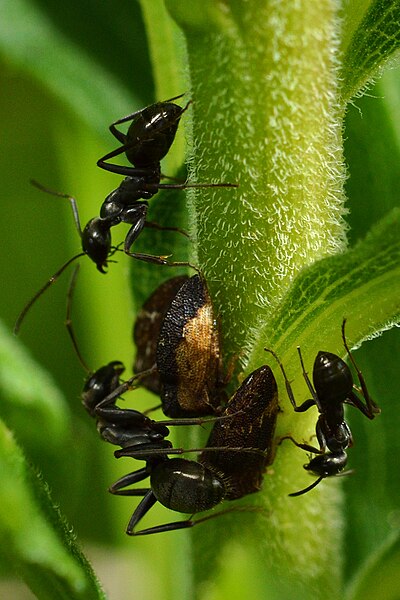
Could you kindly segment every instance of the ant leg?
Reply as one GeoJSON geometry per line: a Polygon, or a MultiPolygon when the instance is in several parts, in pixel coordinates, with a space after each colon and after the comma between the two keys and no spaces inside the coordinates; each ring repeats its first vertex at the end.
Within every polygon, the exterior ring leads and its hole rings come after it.
{"type": "Polygon", "coordinates": [[[188,233],[180,228],[176,227],[174,227],[162,226],[157,223],[149,221],[146,221],[145,226],[146,227],[154,228],[159,230],[168,231],[172,231],[177,232],[181,234],[190,239],[190,237],[188,233]]]}
{"type": "Polygon", "coordinates": [[[278,439],[277,445],[279,445],[285,440],[290,440],[296,446],[308,452],[314,453],[317,454],[322,454],[323,452],[324,451],[308,444],[304,443],[300,443],[295,440],[292,436],[288,435],[282,437],[278,439]]]}
{"type": "Polygon", "coordinates": [[[165,532],[194,527],[194,526],[212,519],[220,517],[233,512],[264,512],[264,508],[249,506],[247,507],[236,507],[230,508],[214,513],[207,515],[204,517],[194,520],[190,519],[183,521],[173,522],[149,528],[136,532],[128,526],[127,533],[132,536],[141,535],[146,535],[165,532]]]}
{"type": "Polygon", "coordinates": [[[342,337],[345,349],[353,366],[356,371],[361,388],[361,392],[366,402],[366,407],[354,393],[351,394],[351,404],[360,410],[367,417],[372,420],[375,416],[381,412],[381,410],[377,404],[373,400],[370,396],[362,373],[359,369],[348,346],[345,334],[345,330],[346,318],[344,318],[342,324],[342,337]]]}
{"type": "Polygon", "coordinates": [[[200,188],[238,188],[240,184],[222,183],[223,182],[217,183],[196,183],[190,184],[186,182],[180,184],[149,184],[144,186],[147,191],[148,188],[150,192],[157,187],[157,189],[177,189],[200,188]]]}
{"type": "Polygon", "coordinates": [[[171,267],[178,267],[180,266],[185,267],[189,267],[195,270],[196,272],[201,273],[199,268],[192,264],[186,261],[182,262],[170,262],[166,259],[171,255],[163,256],[157,256],[139,253],[134,253],[128,252],[124,250],[127,255],[133,258],[154,264],[156,264],[171,267]]]}
{"type": "MultiPolygon", "coordinates": [[[[283,365],[281,361],[277,355],[273,350],[266,348],[263,349],[273,355],[278,364],[280,368],[285,381],[286,390],[290,401],[296,413],[297,412],[304,412],[316,404],[316,402],[313,393],[313,399],[306,400],[303,404],[297,405],[291,385],[283,365]]],[[[302,359],[300,354],[300,358],[302,362],[302,359]]]]}
{"type": "Polygon", "coordinates": [[[127,535],[135,535],[134,528],[137,524],[149,511],[155,504],[157,500],[154,494],[150,488],[135,510],[129,521],[126,531],[127,535]]]}
{"type": "Polygon", "coordinates": [[[136,471],[131,473],[124,476],[119,479],[109,488],[109,492],[115,495],[145,495],[149,490],[149,489],[124,490],[124,488],[135,483],[139,483],[150,476],[150,472],[147,466],[146,466],[136,471]]]}
{"type": "MultiPolygon", "coordinates": [[[[146,176],[148,173],[148,169],[131,166],[127,166],[119,165],[111,163],[107,163],[106,161],[125,153],[130,147],[130,145],[126,143],[126,137],[123,133],[123,138],[118,141],[124,142],[122,146],[108,153],[102,157],[97,161],[97,166],[105,170],[118,174],[130,176],[135,177],[135,176],[140,177],[146,176]]],[[[114,132],[117,132],[116,128],[114,132]]]]}
{"type": "Polygon", "coordinates": [[[128,446],[115,451],[114,454],[115,458],[130,457],[139,460],[146,460],[150,457],[154,456],[156,457],[172,455],[181,455],[187,453],[229,452],[235,452],[256,454],[265,458],[266,452],[256,448],[236,447],[212,447],[192,448],[188,449],[184,448],[174,448],[168,447],[160,448],[159,446],[147,449],[137,450],[137,446],[128,446]]]}
{"type": "MultiPolygon", "coordinates": [[[[313,403],[308,406],[312,406],[314,403],[318,408],[321,413],[322,412],[320,408],[318,397],[314,388],[305,369],[303,358],[302,356],[300,347],[298,346],[297,348],[304,378],[311,394],[312,395],[313,403]]],[[[307,402],[311,401],[307,401],[301,406],[304,406],[307,402]]],[[[306,408],[302,410],[307,410],[306,408]]]]}
{"type": "MultiPolygon", "coordinates": [[[[132,223],[132,226],[129,230],[126,236],[124,243],[124,253],[129,254],[131,247],[142,231],[146,224],[147,206],[143,205],[142,214],[137,219],[137,214],[135,217],[136,221],[132,223]]],[[[130,221],[124,221],[129,222],[130,221]]]]}
{"type": "Polygon", "coordinates": [[[190,521],[185,521],[167,524],[150,528],[137,532],[133,531],[135,527],[140,521],[154,505],[158,501],[151,490],[149,490],[135,510],[128,524],[126,531],[127,534],[132,536],[139,535],[143,535],[183,528],[192,526],[190,521]]]}
{"type": "Polygon", "coordinates": [[[137,388],[136,382],[140,382],[140,380],[156,371],[156,366],[154,366],[147,370],[135,375],[123,383],[114,390],[105,398],[97,405],[96,410],[101,409],[113,404],[117,398],[127,391],[132,390],[137,388]]]}

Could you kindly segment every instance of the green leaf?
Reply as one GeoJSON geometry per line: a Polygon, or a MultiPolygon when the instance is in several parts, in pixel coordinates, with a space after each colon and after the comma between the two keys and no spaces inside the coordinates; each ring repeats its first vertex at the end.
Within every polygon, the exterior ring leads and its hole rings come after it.
{"type": "Polygon", "coordinates": [[[42,599],[61,598],[72,600],[104,599],[105,597],[88,563],[75,543],[73,534],[52,504],[47,490],[36,474],[30,470],[22,453],[9,430],[0,421],[0,468],[2,475],[2,483],[0,491],[0,533],[2,541],[1,551],[2,559],[12,567],[18,575],[22,577],[37,597],[42,599]]]}
{"type": "Polygon", "coordinates": [[[343,0],[342,5],[343,20],[342,25],[341,47],[342,53],[346,50],[354,34],[373,0],[343,0]]]}
{"type": "Polygon", "coordinates": [[[357,102],[358,107],[350,106],[346,119],[345,153],[350,175],[346,184],[346,190],[349,197],[349,214],[347,218],[350,226],[349,237],[352,241],[364,236],[366,232],[398,203],[398,191],[400,184],[400,177],[398,166],[400,159],[400,131],[397,126],[399,98],[399,86],[397,73],[388,72],[376,86],[370,96],[365,96],[357,102]]]}
{"type": "Polygon", "coordinates": [[[361,571],[354,578],[345,597],[348,600],[374,600],[379,597],[382,600],[392,600],[399,597],[400,593],[400,584],[398,576],[398,567],[400,559],[400,532],[397,530],[390,535],[384,544],[375,551],[371,556],[361,571]]]}
{"type": "MultiPolygon", "coordinates": [[[[156,98],[161,101],[168,99],[187,92],[189,87],[187,78],[184,74],[187,57],[185,51],[182,33],[168,13],[165,7],[164,0],[140,0],[147,33],[149,48],[153,66],[153,74],[156,91],[156,98]]],[[[163,163],[163,171],[170,175],[174,175],[182,165],[185,155],[185,142],[182,127],[177,133],[172,152],[169,152],[163,163]]],[[[183,101],[189,101],[188,96],[183,101]]]]}
{"type": "Polygon", "coordinates": [[[25,0],[3,0],[0,9],[0,51],[10,63],[40,79],[56,97],[69,106],[82,120],[99,133],[104,133],[106,124],[125,114],[132,112],[134,106],[139,104],[111,73],[106,71],[66,38],[62,36],[46,14],[38,8],[36,3],[25,0]]]}
{"type": "Polygon", "coordinates": [[[53,455],[69,438],[68,430],[69,426],[69,412],[64,399],[49,375],[34,361],[5,327],[0,322],[0,389],[1,397],[0,410],[1,416],[14,430],[23,432],[23,443],[31,447],[41,447],[41,451],[53,455]]]}
{"type": "Polygon", "coordinates": [[[348,318],[349,340],[353,345],[374,336],[378,332],[388,329],[400,320],[400,209],[394,209],[385,219],[372,229],[370,233],[352,249],[340,255],[322,260],[302,272],[273,318],[262,327],[257,337],[260,339],[252,360],[258,363],[262,357],[262,344],[271,346],[279,355],[284,356],[289,350],[293,358],[296,353],[296,346],[300,345],[306,355],[314,356],[328,339],[332,352],[343,354],[343,345],[341,341],[340,327],[343,317],[348,318]]]}
{"type": "Polygon", "coordinates": [[[396,0],[374,0],[370,5],[363,18],[354,32],[343,57],[342,81],[342,93],[344,105],[367,86],[372,80],[381,75],[384,68],[396,58],[400,45],[400,2],[396,0]]]}

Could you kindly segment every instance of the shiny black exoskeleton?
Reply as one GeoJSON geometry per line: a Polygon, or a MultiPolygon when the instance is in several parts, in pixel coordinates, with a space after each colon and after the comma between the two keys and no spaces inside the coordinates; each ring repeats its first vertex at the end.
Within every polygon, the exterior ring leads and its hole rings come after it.
{"type": "MultiPolygon", "coordinates": [[[[334,453],[325,453],[314,456],[308,463],[304,465],[304,469],[317,476],[318,478],[311,484],[305,488],[297,492],[288,494],[292,497],[296,497],[304,494],[308,492],[318,485],[325,478],[339,475],[343,470],[347,464],[347,455],[345,451],[341,451],[334,453]]],[[[348,470],[345,474],[350,473],[348,470]]]]}
{"type": "Polygon", "coordinates": [[[117,121],[110,126],[110,130],[123,146],[99,159],[98,166],[116,173],[128,175],[115,190],[108,195],[101,206],[100,215],[90,220],[82,231],[76,200],[71,196],[53,191],[34,181],[33,185],[47,193],[68,199],[72,208],[75,224],[81,239],[82,251],[66,262],[45,284],[26,305],[17,319],[13,333],[18,333],[23,320],[33,304],[60,276],[71,263],[85,254],[94,262],[101,273],[105,273],[110,257],[118,249],[112,246],[111,228],[123,222],[131,225],[124,242],[124,252],[133,258],[154,264],[169,266],[193,266],[186,262],[169,262],[165,256],[160,256],[131,252],[131,248],[144,227],[149,227],[187,234],[179,228],[162,226],[156,223],[147,221],[148,201],[161,189],[184,189],[190,187],[237,187],[236,184],[222,183],[190,184],[184,183],[160,184],[162,178],[160,161],[168,152],[174,140],[181,116],[189,106],[190,102],[183,108],[171,102],[183,96],[178,96],[167,101],[154,104],[117,121]],[[125,167],[104,162],[109,159],[124,152],[128,160],[132,163],[133,167],[125,167]],[[115,125],[132,120],[126,135],[117,130],[115,125]]]}
{"type": "MultiPolygon", "coordinates": [[[[171,101],[181,98],[183,94],[165,101],[156,103],[118,120],[111,124],[109,129],[116,139],[121,142],[122,146],[104,156],[97,161],[98,166],[111,172],[127,176],[117,189],[110,193],[103,203],[99,217],[110,220],[112,227],[122,222],[132,225],[126,237],[123,250],[130,255],[130,248],[144,226],[150,226],[179,231],[177,228],[165,228],[146,221],[148,206],[147,202],[161,189],[184,189],[190,187],[237,187],[236,185],[219,183],[215,184],[193,184],[181,183],[165,184],[159,183],[162,177],[160,161],[166,156],[175,138],[180,119],[190,104],[189,101],[183,108],[171,101]],[[110,159],[124,153],[131,166],[124,166],[106,162],[110,159]],[[132,121],[126,134],[117,129],[115,126],[129,121],[132,121]]],[[[142,254],[141,259],[146,260],[142,254]]]]}
{"type": "MultiPolygon", "coordinates": [[[[303,375],[312,397],[304,402],[299,407],[296,403],[290,382],[286,375],[283,365],[273,351],[269,350],[275,357],[279,364],[284,377],[288,396],[296,412],[304,412],[314,405],[318,409],[319,415],[316,427],[316,433],[319,444],[319,453],[323,452],[327,449],[334,453],[340,452],[351,446],[353,442],[350,429],[344,419],[344,403],[356,408],[369,419],[373,419],[381,411],[369,395],[362,373],[358,368],[348,347],[345,335],[345,318],[342,323],[342,337],[345,348],[357,374],[361,390],[355,386],[350,369],[340,357],[327,351],[320,351],[314,362],[312,384],[305,369],[300,347],[298,349],[303,375]],[[365,404],[360,399],[353,390],[361,391],[365,404]]],[[[307,450],[316,451],[313,447],[304,444],[300,446],[307,450]]]]}
{"type": "MultiPolygon", "coordinates": [[[[173,448],[171,442],[165,439],[169,434],[168,426],[182,426],[202,424],[216,419],[186,419],[162,421],[155,421],[148,418],[145,414],[133,409],[122,409],[116,405],[116,401],[123,393],[140,385],[140,381],[148,372],[133,377],[122,384],[120,378],[124,370],[123,364],[118,361],[113,361],[99,369],[87,379],[82,394],[82,402],[87,411],[96,421],[98,431],[103,440],[121,447],[120,451],[116,452],[116,456],[133,456],[138,459],[146,461],[146,466],[124,477],[109,488],[112,493],[123,495],[136,495],[143,496],[149,490],[123,490],[126,486],[144,479],[151,475],[155,489],[169,484],[171,468],[182,463],[183,477],[189,479],[189,493],[191,479],[199,469],[204,473],[204,468],[196,462],[179,459],[169,459],[168,454],[182,454],[185,450],[177,448],[173,448]]],[[[176,510],[176,504],[173,497],[165,501],[170,508],[176,510]]],[[[203,510],[207,509],[206,504],[197,510],[203,510]]],[[[147,503],[147,512],[150,507],[147,503]]]]}
{"type": "Polygon", "coordinates": [[[112,172],[133,177],[146,177],[152,173],[160,180],[161,173],[159,166],[160,161],[166,156],[175,138],[180,119],[190,104],[190,101],[183,107],[171,102],[183,97],[183,94],[170,99],[153,104],[118,120],[111,124],[109,128],[113,136],[123,145],[102,157],[97,163],[99,167],[112,172]],[[133,167],[128,167],[105,162],[110,159],[124,153],[133,167]],[[115,126],[131,121],[131,123],[126,134],[118,130],[115,126]]]}
{"type": "Polygon", "coordinates": [[[157,447],[168,448],[172,446],[170,442],[164,440],[170,432],[164,423],[154,421],[138,411],[131,409],[122,409],[116,406],[116,402],[121,393],[129,389],[134,389],[136,383],[140,382],[140,375],[121,385],[120,378],[124,370],[123,364],[118,361],[113,361],[99,369],[87,379],[82,392],[82,402],[87,411],[96,420],[98,432],[105,441],[123,448],[130,447],[151,447],[157,443],[157,447]]]}
{"type": "Polygon", "coordinates": [[[198,461],[167,457],[171,454],[182,453],[182,449],[150,450],[146,448],[124,448],[115,452],[116,457],[132,457],[146,462],[145,467],[127,475],[115,483],[109,490],[114,494],[144,497],[131,517],[127,529],[128,535],[144,535],[192,527],[201,522],[227,512],[225,511],[201,518],[168,523],[135,532],[136,526],[157,501],[168,508],[179,512],[193,514],[213,508],[223,500],[232,500],[259,491],[266,467],[273,462],[275,448],[273,440],[277,416],[279,409],[276,383],[271,370],[265,364],[246,378],[232,398],[221,418],[217,418],[209,439],[198,461]],[[150,487],[146,489],[125,489],[130,485],[140,482],[150,476],[150,487]]]}
{"type": "Polygon", "coordinates": [[[348,404],[356,408],[371,420],[380,413],[380,409],[370,396],[363,376],[356,364],[346,341],[345,330],[346,318],[342,323],[342,338],[345,349],[356,372],[361,389],[355,386],[350,369],[340,357],[332,353],[324,351],[319,352],[314,362],[312,384],[305,369],[300,347],[298,349],[303,375],[312,398],[305,401],[299,407],[296,403],[290,382],[287,377],[283,364],[272,350],[265,349],[274,355],[281,369],[289,398],[296,412],[303,412],[314,406],[318,407],[319,415],[316,426],[316,433],[319,444],[319,449],[305,443],[298,443],[290,436],[285,436],[280,440],[289,439],[297,446],[307,451],[319,454],[303,467],[312,473],[318,475],[318,479],[312,484],[299,492],[289,495],[296,496],[305,493],[312,489],[326,477],[337,475],[345,466],[347,462],[347,456],[345,450],[353,444],[352,434],[349,427],[344,418],[344,404],[348,404]],[[365,404],[360,399],[354,391],[362,392],[365,404]]]}

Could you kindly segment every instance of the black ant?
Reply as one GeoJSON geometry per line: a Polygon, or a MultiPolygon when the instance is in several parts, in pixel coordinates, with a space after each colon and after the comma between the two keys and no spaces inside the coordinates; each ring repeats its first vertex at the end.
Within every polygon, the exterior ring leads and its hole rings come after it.
{"type": "MultiPolygon", "coordinates": [[[[344,450],[335,453],[331,452],[319,454],[310,459],[308,463],[304,465],[304,469],[317,476],[317,479],[311,484],[305,488],[297,492],[288,494],[292,497],[296,497],[304,494],[310,491],[318,485],[325,478],[334,476],[350,474],[352,471],[348,471],[341,473],[347,464],[347,454],[344,450]]],[[[291,439],[295,445],[299,445],[292,437],[287,436],[279,440],[287,439],[291,439]]]]}
{"type": "MultiPolygon", "coordinates": [[[[276,447],[273,440],[279,406],[276,382],[269,366],[262,366],[247,377],[234,395],[221,416],[207,419],[200,418],[153,421],[144,414],[132,409],[121,409],[116,404],[117,399],[127,391],[136,388],[144,377],[149,376],[155,367],[141,373],[122,383],[120,379],[125,367],[118,361],[113,361],[89,376],[82,391],[82,401],[88,413],[96,420],[99,433],[105,441],[120,446],[121,450],[115,452],[116,457],[127,456],[145,461],[144,467],[119,479],[109,490],[113,495],[144,496],[128,524],[127,533],[131,535],[141,535],[191,527],[199,523],[239,508],[230,509],[199,519],[165,524],[137,532],[133,529],[157,501],[168,508],[181,512],[197,513],[214,507],[225,499],[232,500],[259,491],[265,469],[273,462],[276,447]],[[173,448],[171,442],[165,439],[169,433],[169,426],[201,425],[208,422],[215,422],[205,449],[191,449],[173,448]],[[199,462],[178,458],[170,459],[168,455],[202,451],[199,462]],[[142,481],[150,476],[150,489],[125,489],[130,485],[142,481]]],[[[74,272],[68,292],[66,324],[75,349],[85,369],[87,368],[78,349],[71,318],[72,299],[78,268],[74,272]]]]}
{"type": "MultiPolygon", "coordinates": [[[[81,257],[86,255],[94,262],[101,273],[107,273],[104,269],[107,265],[110,257],[120,248],[111,245],[111,227],[120,222],[111,217],[96,217],[91,219],[82,231],[77,204],[75,199],[71,196],[48,189],[32,179],[31,183],[40,190],[55,196],[65,198],[70,201],[77,230],[81,238],[82,251],[70,259],[58,270],[48,280],[29,301],[18,316],[14,328],[14,334],[18,334],[21,325],[27,313],[40,296],[55,282],[71,263],[81,257]]],[[[168,256],[156,256],[139,253],[133,253],[128,249],[125,253],[134,258],[155,264],[167,266],[188,266],[197,270],[195,266],[188,262],[171,262],[167,260],[168,256]]],[[[142,211],[138,222],[132,226],[127,236],[131,245],[144,227],[154,227],[165,230],[182,231],[177,228],[165,227],[146,221],[147,208],[142,211]]],[[[128,210],[128,218],[130,213],[128,210]]]]}
{"type": "Polygon", "coordinates": [[[116,457],[128,456],[146,462],[146,466],[123,477],[110,488],[111,493],[128,496],[144,496],[131,518],[126,531],[130,535],[145,535],[193,527],[199,523],[237,509],[230,509],[195,520],[191,519],[168,523],[135,532],[136,526],[157,501],[168,508],[179,512],[193,514],[213,508],[224,500],[234,500],[260,490],[265,469],[274,460],[275,450],[273,439],[279,406],[276,383],[270,367],[264,365],[248,376],[233,396],[221,417],[217,418],[206,446],[197,461],[180,458],[168,458],[169,454],[183,453],[182,449],[168,449],[124,448],[115,452],[116,457]],[[150,487],[145,489],[125,489],[130,485],[140,482],[150,476],[150,487]]]}
{"type": "Polygon", "coordinates": [[[113,172],[130,175],[121,182],[120,186],[108,195],[101,207],[99,216],[90,220],[82,231],[76,200],[71,196],[53,191],[32,180],[32,183],[40,190],[58,197],[66,198],[70,201],[77,230],[81,238],[82,252],[69,259],[46,283],[33,297],[22,310],[15,324],[14,333],[17,334],[25,316],[35,302],[60,276],[71,263],[85,254],[93,261],[100,272],[104,274],[110,257],[119,249],[111,246],[111,228],[123,222],[131,225],[124,242],[124,252],[131,257],[154,264],[169,266],[189,266],[198,270],[187,262],[171,262],[167,260],[168,256],[158,256],[131,252],[131,248],[144,227],[149,227],[187,234],[179,228],[162,226],[147,220],[148,205],[147,200],[151,199],[160,189],[179,189],[207,187],[238,187],[237,184],[221,183],[200,183],[160,184],[161,174],[160,160],[165,156],[173,142],[179,122],[180,117],[190,103],[183,108],[168,101],[154,104],[116,122],[109,127],[111,131],[119,140],[124,142],[124,146],[107,155],[98,161],[99,166],[113,172]],[[110,165],[104,161],[125,151],[128,159],[134,161],[135,167],[120,167],[116,165],[110,165]],[[115,125],[129,120],[133,121],[126,136],[116,129],[115,125]]]}
{"type": "MultiPolygon", "coordinates": [[[[160,227],[157,224],[146,222],[148,205],[146,201],[150,199],[161,189],[180,189],[206,187],[238,187],[237,184],[221,183],[190,184],[186,183],[163,184],[159,183],[162,177],[160,161],[166,156],[174,140],[181,117],[191,103],[190,100],[183,108],[171,101],[181,98],[183,94],[168,100],[151,105],[118,120],[111,124],[109,128],[114,137],[122,143],[121,147],[109,153],[97,161],[97,165],[102,168],[111,172],[127,176],[117,189],[108,196],[101,206],[100,217],[110,219],[113,226],[123,222],[133,225],[125,238],[124,251],[130,255],[130,248],[144,226],[160,227]],[[123,166],[105,162],[108,160],[125,152],[127,160],[134,166],[123,166]],[[132,121],[126,134],[119,131],[116,125],[132,121]],[[142,198],[146,202],[139,202],[142,198]]],[[[173,230],[183,232],[177,228],[168,228],[173,230]]]]}
{"type": "MultiPolygon", "coordinates": [[[[348,404],[356,408],[371,420],[380,413],[380,409],[370,397],[363,375],[357,366],[346,341],[345,330],[346,319],[343,319],[341,330],[344,347],[356,372],[361,389],[357,387],[354,383],[350,369],[340,357],[332,353],[324,351],[319,352],[314,362],[312,384],[305,369],[301,352],[298,346],[298,351],[304,379],[313,398],[304,401],[299,407],[296,403],[292,388],[282,363],[275,353],[269,349],[265,349],[275,357],[281,369],[285,382],[287,392],[295,412],[304,412],[313,406],[317,407],[319,414],[316,426],[316,434],[319,444],[319,448],[296,442],[288,436],[299,448],[315,453],[324,454],[327,448],[331,454],[326,454],[326,459],[313,460],[304,468],[320,475],[319,481],[328,476],[322,474],[324,467],[333,471],[340,464],[345,465],[344,451],[353,445],[353,441],[350,429],[344,418],[344,404],[348,404]],[[365,400],[365,405],[360,399],[353,390],[360,392],[365,400]]],[[[342,466],[335,474],[340,471],[342,466]]]]}

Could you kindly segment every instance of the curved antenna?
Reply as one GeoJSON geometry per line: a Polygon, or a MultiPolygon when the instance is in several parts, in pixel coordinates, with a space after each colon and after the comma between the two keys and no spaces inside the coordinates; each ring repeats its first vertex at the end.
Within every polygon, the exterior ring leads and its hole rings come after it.
{"type": "Polygon", "coordinates": [[[91,369],[89,368],[80,351],[75,334],[73,327],[72,314],[72,305],[73,295],[75,290],[77,277],[80,269],[80,265],[78,264],[73,271],[67,293],[66,302],[66,313],[65,324],[72,343],[74,349],[80,363],[84,369],[88,374],[92,373],[91,369]]]}
{"type": "Polygon", "coordinates": [[[326,476],[322,475],[311,484],[307,487],[297,492],[288,494],[288,496],[292,497],[296,497],[304,494],[308,492],[317,486],[326,476]]]}
{"type": "Polygon", "coordinates": [[[86,254],[85,252],[81,252],[70,259],[55,273],[50,277],[47,281],[29,301],[20,313],[16,321],[13,331],[14,335],[18,335],[21,325],[24,320],[26,315],[34,304],[38,299],[60,276],[69,265],[77,259],[86,254]]]}
{"type": "MultiPolygon", "coordinates": [[[[85,255],[85,252],[81,252],[70,259],[56,272],[49,279],[29,301],[25,306],[17,318],[13,331],[14,335],[18,335],[21,326],[27,313],[40,296],[56,281],[67,267],[78,258],[85,255]]],[[[69,200],[72,210],[75,225],[79,235],[82,239],[82,232],[76,200],[70,195],[55,191],[45,187],[34,179],[30,179],[31,186],[32,185],[43,192],[54,196],[64,198],[69,200]]]]}
{"type": "Polygon", "coordinates": [[[79,235],[82,239],[82,231],[77,204],[75,198],[67,194],[55,191],[45,187],[34,179],[30,179],[30,183],[35,187],[41,191],[54,196],[64,198],[69,200],[72,209],[74,221],[79,235]]]}

